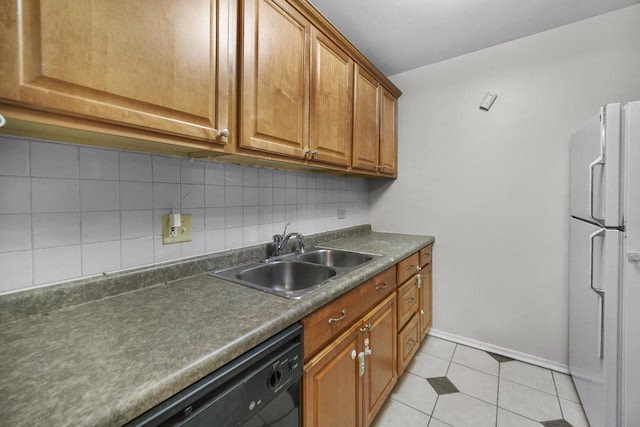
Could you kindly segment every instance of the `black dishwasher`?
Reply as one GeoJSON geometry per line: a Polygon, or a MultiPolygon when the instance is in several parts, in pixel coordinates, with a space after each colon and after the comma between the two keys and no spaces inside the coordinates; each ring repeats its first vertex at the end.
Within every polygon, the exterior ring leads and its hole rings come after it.
{"type": "Polygon", "coordinates": [[[140,426],[237,427],[299,427],[301,423],[300,400],[300,383],[303,361],[302,325],[294,324],[246,353],[170,398],[126,425],[127,427],[140,426]]]}

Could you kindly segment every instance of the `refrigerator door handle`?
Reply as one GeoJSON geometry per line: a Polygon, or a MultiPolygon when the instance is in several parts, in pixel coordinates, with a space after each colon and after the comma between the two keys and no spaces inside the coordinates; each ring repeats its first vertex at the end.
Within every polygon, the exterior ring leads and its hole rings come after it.
{"type": "Polygon", "coordinates": [[[589,210],[588,208],[589,216],[597,223],[603,226],[604,222],[604,218],[595,218],[594,199],[594,170],[596,166],[605,164],[604,149],[601,145],[601,151],[600,156],[593,161],[589,166],[589,210]]]}
{"type": "Polygon", "coordinates": [[[598,321],[598,356],[601,360],[603,357],[603,353],[604,341],[603,337],[604,333],[604,305],[605,291],[606,290],[594,287],[594,241],[596,237],[604,237],[607,229],[601,228],[589,236],[590,244],[590,288],[599,296],[598,321]]]}

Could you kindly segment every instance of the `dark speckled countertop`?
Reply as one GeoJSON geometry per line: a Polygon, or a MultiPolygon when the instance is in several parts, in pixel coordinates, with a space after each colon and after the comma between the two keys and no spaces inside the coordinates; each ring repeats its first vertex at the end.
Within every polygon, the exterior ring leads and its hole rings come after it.
{"type": "Polygon", "coordinates": [[[343,237],[335,233],[329,236],[337,239],[327,241],[317,236],[311,236],[312,243],[330,247],[377,253],[384,256],[346,275],[330,280],[323,287],[300,300],[290,300],[209,276],[204,271],[252,256],[260,249],[244,249],[243,256],[217,255],[179,263],[179,267],[169,264],[118,275],[114,278],[86,279],[55,288],[0,296],[0,389],[0,424],[10,426],[54,425],[59,426],[115,426],[124,424],[340,295],[434,241],[433,237],[372,232],[356,228],[343,237]],[[158,283],[139,288],[136,278],[158,283]],[[165,282],[163,275],[183,277],[165,282]],[[93,288],[94,300],[89,297],[86,288],[93,288]],[[98,293],[96,282],[104,284],[98,293]]]}

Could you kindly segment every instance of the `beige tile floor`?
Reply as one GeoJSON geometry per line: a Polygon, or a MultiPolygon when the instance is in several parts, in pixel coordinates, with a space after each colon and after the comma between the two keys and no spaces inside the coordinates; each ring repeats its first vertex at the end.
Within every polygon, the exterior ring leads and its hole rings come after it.
{"type": "Polygon", "coordinates": [[[564,427],[589,427],[571,378],[571,376],[441,339],[429,336],[401,378],[374,422],[374,427],[564,427]]]}

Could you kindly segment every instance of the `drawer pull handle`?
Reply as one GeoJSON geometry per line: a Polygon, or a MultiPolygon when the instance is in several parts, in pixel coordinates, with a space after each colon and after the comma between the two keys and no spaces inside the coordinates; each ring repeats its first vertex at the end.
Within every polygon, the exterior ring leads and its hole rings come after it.
{"type": "Polygon", "coordinates": [[[409,349],[413,347],[416,342],[416,340],[415,339],[411,339],[406,343],[405,348],[409,349]]]}
{"type": "Polygon", "coordinates": [[[415,298],[411,297],[412,298],[408,298],[406,301],[406,304],[409,305],[413,304],[413,303],[415,300],[415,298]]]}
{"type": "Polygon", "coordinates": [[[415,266],[413,265],[409,265],[406,267],[406,271],[410,271],[415,269],[415,266]]]}
{"type": "Polygon", "coordinates": [[[341,312],[341,316],[337,318],[330,318],[328,321],[329,324],[331,324],[339,322],[345,319],[347,311],[348,310],[344,309],[341,312]]]}
{"type": "Polygon", "coordinates": [[[388,283],[387,282],[383,282],[382,284],[375,287],[376,290],[379,291],[386,289],[388,287],[388,283]]]}

